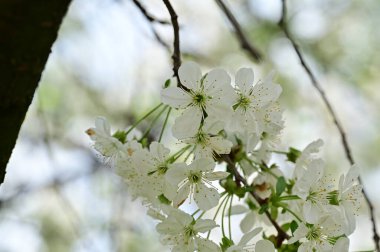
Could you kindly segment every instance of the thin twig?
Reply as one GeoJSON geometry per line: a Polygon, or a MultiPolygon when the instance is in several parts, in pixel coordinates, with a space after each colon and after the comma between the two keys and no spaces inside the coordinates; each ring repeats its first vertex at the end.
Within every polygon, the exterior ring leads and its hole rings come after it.
{"type": "MultiPolygon", "coordinates": [[[[282,15],[280,20],[278,24],[284,33],[291,43],[299,59],[302,66],[309,77],[314,87],[319,93],[331,116],[332,116],[333,122],[338,130],[340,135],[343,148],[347,159],[351,166],[355,164],[351,149],[348,143],[347,137],[342,125],[339,121],[337,116],[331,104],[326,95],[326,94],[308,65],[307,64],[303,56],[299,47],[289,32],[286,23],[286,12],[287,14],[286,0],[282,0],[282,15]]],[[[367,193],[364,189],[361,177],[359,175],[358,180],[363,187],[362,193],[369,208],[370,218],[372,223],[373,235],[373,239],[376,247],[376,251],[380,252],[380,238],[378,234],[375,218],[373,205],[371,202],[367,193]]]]}
{"type": "MultiPolygon", "coordinates": [[[[233,174],[238,184],[242,184],[246,187],[250,187],[250,186],[246,180],[238,171],[236,167],[234,162],[229,155],[221,155],[222,159],[227,163],[227,167],[233,174]]],[[[290,237],[272,217],[270,213],[266,210],[264,212],[267,217],[276,230],[278,234],[276,247],[280,247],[283,242],[285,239],[289,239],[290,237]]],[[[265,205],[266,201],[261,199],[254,191],[250,191],[249,193],[253,196],[254,199],[258,202],[260,206],[265,205]]]]}
{"type": "Polygon", "coordinates": [[[258,62],[261,61],[262,57],[262,53],[250,43],[243,31],[239,23],[231,11],[222,0],[215,0],[218,5],[230,22],[233,27],[235,31],[236,38],[237,38],[239,42],[241,47],[250,55],[252,59],[258,62]]]}
{"type": "Polygon", "coordinates": [[[174,37],[173,44],[174,48],[172,56],[173,62],[173,69],[174,75],[177,79],[178,82],[178,86],[182,86],[180,80],[178,73],[178,70],[181,64],[180,42],[179,32],[178,17],[176,13],[169,0],[163,0],[164,3],[171,17],[171,21],[173,29],[174,37]]]}
{"type": "Polygon", "coordinates": [[[166,20],[159,19],[150,14],[142,4],[137,0],[132,0],[136,6],[146,18],[149,22],[153,23],[157,23],[165,25],[169,25],[171,24],[170,21],[166,20]]]}
{"type": "Polygon", "coordinates": [[[153,24],[154,23],[167,24],[171,24],[169,21],[161,20],[154,17],[150,14],[148,12],[144,6],[137,0],[133,0],[133,2],[140,11],[142,14],[150,24],[150,27],[152,32],[158,43],[162,45],[167,51],[170,51],[170,47],[159,34],[156,30],[153,24]]]}

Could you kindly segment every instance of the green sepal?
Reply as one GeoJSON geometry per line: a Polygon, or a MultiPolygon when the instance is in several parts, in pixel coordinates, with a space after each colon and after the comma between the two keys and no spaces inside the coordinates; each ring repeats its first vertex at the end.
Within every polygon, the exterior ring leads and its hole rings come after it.
{"type": "Polygon", "coordinates": [[[302,153],[302,152],[292,147],[289,147],[289,152],[286,154],[288,161],[295,163],[302,153]]]}
{"type": "Polygon", "coordinates": [[[111,136],[117,139],[122,143],[125,144],[126,142],[126,138],[127,134],[126,131],[121,131],[119,130],[117,131],[111,136]]]}
{"type": "Polygon", "coordinates": [[[164,197],[166,196],[162,194],[157,197],[159,201],[163,204],[170,205],[171,203],[171,202],[168,198],[164,197]]]}
{"type": "Polygon", "coordinates": [[[222,240],[221,244],[220,242],[220,246],[222,250],[222,251],[226,251],[227,249],[233,245],[234,245],[234,242],[228,238],[227,237],[223,237],[222,240]]]}

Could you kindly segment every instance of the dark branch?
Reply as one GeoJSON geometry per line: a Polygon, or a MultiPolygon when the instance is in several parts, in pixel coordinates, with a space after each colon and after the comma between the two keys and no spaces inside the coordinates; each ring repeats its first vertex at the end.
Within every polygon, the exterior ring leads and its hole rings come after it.
{"type": "Polygon", "coordinates": [[[150,15],[142,4],[137,0],[133,0],[133,1],[136,6],[140,11],[146,19],[150,24],[150,27],[152,32],[158,43],[162,45],[166,50],[170,51],[170,47],[161,37],[153,25],[153,23],[168,24],[170,24],[170,22],[156,19],[150,15]]]}
{"type": "MultiPolygon", "coordinates": [[[[238,185],[242,184],[246,187],[251,187],[247,182],[245,178],[241,176],[241,175],[236,168],[234,161],[233,161],[229,155],[221,155],[222,159],[227,163],[227,166],[228,170],[232,172],[238,185]]],[[[276,230],[278,234],[276,247],[281,247],[281,245],[285,239],[289,239],[290,237],[289,236],[272,217],[270,213],[267,210],[264,212],[267,217],[276,230]]],[[[265,200],[263,200],[253,191],[248,192],[253,196],[253,197],[259,204],[261,207],[264,203],[265,205],[265,200]]]]}
{"type": "MultiPolygon", "coordinates": [[[[350,146],[349,146],[345,131],[344,130],[342,125],[339,121],[337,116],[334,110],[323,89],[308,65],[307,64],[303,56],[299,47],[289,32],[286,23],[286,12],[287,14],[286,0],[282,0],[282,15],[280,20],[278,24],[283,31],[285,35],[291,43],[299,59],[302,66],[309,77],[314,87],[319,93],[331,116],[335,125],[339,132],[346,157],[350,164],[350,165],[354,165],[355,163],[350,146]]],[[[380,238],[378,234],[375,218],[373,205],[370,200],[368,195],[365,190],[363,186],[363,195],[367,204],[369,208],[370,218],[372,223],[373,233],[373,239],[376,247],[376,251],[380,252],[380,238]]],[[[363,185],[362,180],[360,176],[358,177],[359,183],[363,185]]]]}
{"type": "Polygon", "coordinates": [[[223,12],[226,16],[234,28],[236,37],[237,38],[239,42],[241,47],[249,54],[254,61],[261,61],[262,56],[261,52],[252,45],[247,38],[242,29],[239,23],[235,17],[223,1],[224,0],[215,0],[218,5],[223,12]]]}
{"type": "Polygon", "coordinates": [[[149,21],[153,23],[157,23],[165,25],[169,25],[171,24],[170,22],[166,20],[162,20],[155,17],[149,13],[148,12],[144,6],[137,0],[133,0],[134,4],[138,7],[141,12],[149,21]]]}
{"type": "Polygon", "coordinates": [[[0,137],[1,141],[0,150],[0,185],[3,181],[5,176],[5,170],[20,129],[36,89],[46,62],[51,51],[51,47],[57,36],[57,32],[59,27],[68,7],[70,0],[37,0],[33,1],[27,0],[0,0],[0,7],[0,81],[1,85],[0,98],[0,114],[3,116],[0,124],[0,137]]]}
{"type": "Polygon", "coordinates": [[[179,80],[178,70],[181,64],[180,42],[179,32],[178,17],[176,13],[169,0],[163,0],[164,3],[171,17],[171,19],[174,35],[174,40],[173,42],[174,48],[172,56],[173,62],[173,69],[174,75],[177,79],[179,87],[180,85],[181,87],[180,78],[179,80]]]}

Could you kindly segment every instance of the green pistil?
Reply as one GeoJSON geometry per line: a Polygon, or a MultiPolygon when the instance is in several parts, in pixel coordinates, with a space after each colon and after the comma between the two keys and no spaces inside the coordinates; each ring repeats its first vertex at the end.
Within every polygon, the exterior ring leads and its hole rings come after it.
{"type": "Polygon", "coordinates": [[[201,179],[201,178],[200,174],[191,173],[189,177],[188,178],[191,183],[198,183],[201,179]]]}

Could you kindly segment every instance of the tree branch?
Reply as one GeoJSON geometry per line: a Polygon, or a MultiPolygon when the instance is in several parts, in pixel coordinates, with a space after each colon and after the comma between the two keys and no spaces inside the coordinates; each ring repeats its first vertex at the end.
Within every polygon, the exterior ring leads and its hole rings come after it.
{"type": "Polygon", "coordinates": [[[250,43],[243,31],[239,23],[233,14],[223,1],[224,0],[215,0],[218,5],[230,22],[231,24],[234,28],[236,37],[238,40],[242,49],[246,51],[247,53],[253,60],[258,62],[261,61],[262,56],[261,52],[250,43]]]}
{"type": "MultiPolygon", "coordinates": [[[[348,143],[347,137],[342,125],[339,121],[337,116],[334,110],[323,89],[308,65],[307,64],[303,56],[299,47],[289,32],[286,22],[286,12],[287,14],[286,0],[282,0],[282,15],[280,20],[278,24],[283,31],[285,35],[291,43],[299,59],[302,66],[309,77],[312,84],[319,94],[327,108],[340,135],[343,148],[347,159],[351,166],[355,164],[351,149],[348,143]]],[[[373,235],[373,239],[376,247],[376,251],[380,252],[380,238],[378,234],[375,218],[373,205],[370,200],[369,197],[364,188],[360,175],[358,178],[359,182],[363,187],[362,193],[369,208],[370,218],[372,223],[373,235]]]]}
{"type": "Polygon", "coordinates": [[[153,23],[167,24],[171,24],[169,21],[163,20],[158,19],[149,14],[145,7],[137,0],[133,0],[133,1],[136,6],[140,11],[142,14],[150,24],[150,27],[152,32],[158,43],[162,45],[167,51],[170,51],[170,47],[161,37],[153,25],[153,23]]]}
{"type": "Polygon", "coordinates": [[[173,69],[174,75],[177,79],[179,87],[180,86],[182,86],[180,80],[178,73],[178,70],[181,64],[180,42],[179,32],[178,17],[176,13],[169,0],[163,0],[164,3],[171,17],[171,19],[174,35],[174,39],[173,44],[174,48],[172,56],[173,62],[173,69]]]}
{"type": "MultiPolygon", "coordinates": [[[[236,180],[236,183],[241,184],[242,184],[246,187],[251,187],[247,182],[245,178],[241,176],[241,175],[236,168],[235,162],[231,159],[230,155],[226,155],[221,155],[222,158],[227,164],[228,169],[232,172],[236,180]]],[[[289,239],[290,237],[289,236],[272,217],[270,213],[267,210],[264,212],[267,217],[276,230],[278,234],[276,247],[280,248],[282,244],[285,239],[289,239]]],[[[261,207],[264,203],[265,205],[265,200],[263,200],[253,191],[248,192],[253,196],[253,197],[259,204],[261,207]]]]}
{"type": "Polygon", "coordinates": [[[0,114],[3,116],[0,124],[0,137],[1,141],[0,150],[0,185],[3,181],[5,176],[6,167],[17,138],[26,113],[31,102],[45,64],[50,53],[50,49],[57,36],[57,32],[59,27],[68,7],[70,0],[36,0],[32,1],[28,0],[0,0],[0,66],[1,85],[0,98],[0,114]]]}
{"type": "Polygon", "coordinates": [[[170,25],[171,23],[169,21],[165,20],[159,19],[150,14],[142,4],[137,0],[132,0],[136,6],[146,18],[146,19],[152,23],[157,23],[165,25],[170,25]]]}

